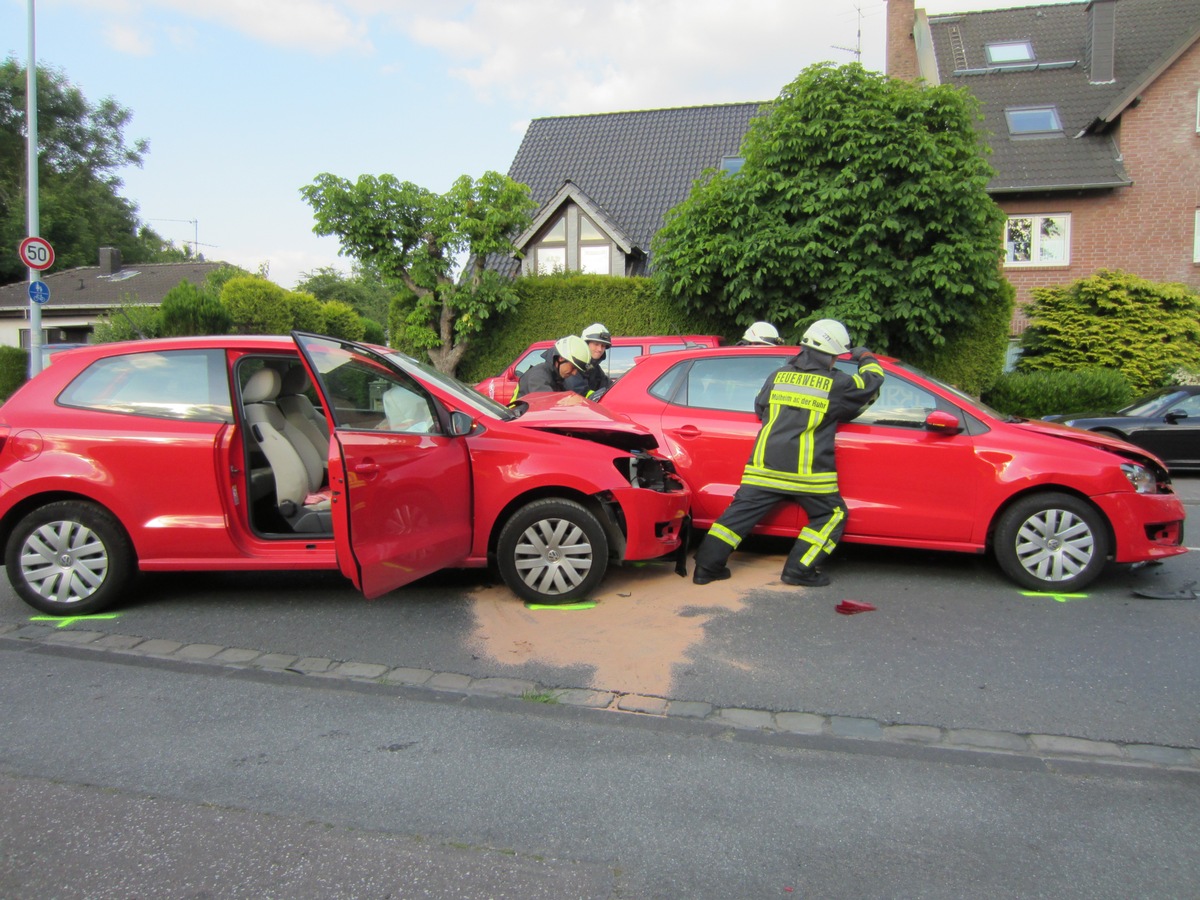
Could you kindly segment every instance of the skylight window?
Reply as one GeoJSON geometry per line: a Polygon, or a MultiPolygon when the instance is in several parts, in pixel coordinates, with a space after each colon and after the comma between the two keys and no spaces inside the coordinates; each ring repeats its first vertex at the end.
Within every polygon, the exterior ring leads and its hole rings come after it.
{"type": "Polygon", "coordinates": [[[1016,42],[1008,42],[990,43],[986,45],[986,50],[988,62],[993,65],[1009,65],[1033,62],[1036,58],[1031,43],[1027,41],[1020,41],[1016,42]]]}
{"type": "Polygon", "coordinates": [[[1055,106],[1045,106],[1043,107],[1009,108],[1005,110],[1006,117],[1010,134],[1027,136],[1034,135],[1053,135],[1062,133],[1062,126],[1055,106]]]}
{"type": "Polygon", "coordinates": [[[726,156],[721,158],[721,170],[732,175],[738,173],[744,164],[744,158],[739,156],[726,156]]]}

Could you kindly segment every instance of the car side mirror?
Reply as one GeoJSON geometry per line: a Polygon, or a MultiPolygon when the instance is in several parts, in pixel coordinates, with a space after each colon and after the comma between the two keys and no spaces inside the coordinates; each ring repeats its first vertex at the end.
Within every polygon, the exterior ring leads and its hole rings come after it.
{"type": "Polygon", "coordinates": [[[1174,424],[1181,420],[1189,418],[1187,411],[1177,410],[1166,413],[1166,421],[1171,424],[1174,424]]]}
{"type": "Polygon", "coordinates": [[[938,433],[947,434],[956,434],[962,431],[962,426],[959,419],[952,414],[941,410],[933,410],[925,418],[924,425],[927,430],[938,433]]]}
{"type": "Polygon", "coordinates": [[[475,423],[473,418],[466,413],[459,411],[454,411],[450,417],[450,435],[457,437],[461,437],[470,434],[474,427],[475,423]]]}

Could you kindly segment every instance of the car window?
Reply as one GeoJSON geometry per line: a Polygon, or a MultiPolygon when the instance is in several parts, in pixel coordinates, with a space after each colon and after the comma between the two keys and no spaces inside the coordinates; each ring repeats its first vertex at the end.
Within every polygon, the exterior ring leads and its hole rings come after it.
{"type": "Polygon", "coordinates": [[[98,360],[78,375],[59,396],[58,403],[72,407],[169,419],[228,423],[233,421],[230,393],[224,365],[224,353],[219,350],[182,350],[178,351],[131,353],[98,360]]]}
{"type": "Polygon", "coordinates": [[[677,401],[694,408],[699,408],[754,412],[754,400],[769,376],[781,366],[783,358],[771,356],[729,357],[695,360],[689,369],[677,401]]]}
{"type": "Polygon", "coordinates": [[[650,345],[648,351],[650,354],[673,351],[681,349],[684,345],[678,342],[673,342],[671,343],[658,343],[650,345]]]}
{"type": "Polygon", "coordinates": [[[633,365],[636,357],[643,355],[644,351],[641,345],[610,346],[607,351],[607,357],[604,364],[607,374],[614,379],[627,372],[633,365]]]}
{"type": "Polygon", "coordinates": [[[515,366],[515,372],[518,377],[535,365],[543,361],[543,355],[546,348],[531,350],[519,359],[515,366]]]}
{"type": "Polygon", "coordinates": [[[321,373],[325,389],[329,393],[336,427],[360,430],[370,429],[416,433],[441,433],[441,427],[435,402],[426,389],[408,373],[395,370],[373,357],[356,354],[342,347],[330,347],[321,358],[321,373]]]}
{"type": "Polygon", "coordinates": [[[1155,415],[1165,405],[1171,402],[1176,391],[1169,388],[1159,390],[1136,401],[1132,404],[1118,411],[1119,414],[1134,417],[1155,415]]]}
{"type": "Polygon", "coordinates": [[[1190,417],[1200,416],[1200,394],[1194,394],[1172,408],[1171,412],[1183,413],[1190,417]]]}
{"type": "Polygon", "coordinates": [[[869,424],[916,428],[923,428],[928,415],[937,409],[937,398],[930,392],[912,383],[889,375],[885,380],[876,399],[867,406],[853,421],[860,424],[869,424]]]}

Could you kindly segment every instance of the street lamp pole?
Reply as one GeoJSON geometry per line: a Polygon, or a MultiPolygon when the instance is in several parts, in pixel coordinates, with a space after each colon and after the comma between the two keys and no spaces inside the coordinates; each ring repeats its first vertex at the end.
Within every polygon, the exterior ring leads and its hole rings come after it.
{"type": "MultiPolygon", "coordinates": [[[[35,47],[35,17],[34,0],[28,0],[27,117],[27,234],[32,237],[40,237],[40,215],[38,197],[37,77],[35,47]]],[[[41,351],[42,340],[41,309],[40,304],[34,301],[32,289],[29,302],[30,340],[29,376],[34,376],[42,370],[41,351]]],[[[28,270],[30,283],[41,280],[40,272],[32,267],[28,270]]]]}

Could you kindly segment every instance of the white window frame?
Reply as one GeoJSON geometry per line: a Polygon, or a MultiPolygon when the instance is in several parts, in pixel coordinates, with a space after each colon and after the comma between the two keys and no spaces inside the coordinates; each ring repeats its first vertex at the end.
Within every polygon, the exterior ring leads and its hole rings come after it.
{"type": "Polygon", "coordinates": [[[1200,209],[1195,210],[1194,231],[1194,238],[1193,261],[1195,263],[1200,264],[1200,209]]]}
{"type": "Polygon", "coordinates": [[[1017,268],[1022,267],[1033,267],[1066,266],[1070,264],[1071,248],[1071,217],[1069,213],[1048,213],[1046,214],[1025,214],[1008,216],[1005,232],[1005,266],[1017,268]],[[1009,227],[1014,220],[1030,220],[1030,258],[1026,260],[1017,260],[1013,258],[1014,250],[1012,243],[1008,241],[1009,227]],[[1043,222],[1052,219],[1062,220],[1062,253],[1060,257],[1048,256],[1049,248],[1053,246],[1053,242],[1043,243],[1043,222]]]}

